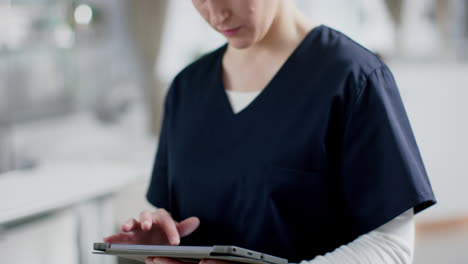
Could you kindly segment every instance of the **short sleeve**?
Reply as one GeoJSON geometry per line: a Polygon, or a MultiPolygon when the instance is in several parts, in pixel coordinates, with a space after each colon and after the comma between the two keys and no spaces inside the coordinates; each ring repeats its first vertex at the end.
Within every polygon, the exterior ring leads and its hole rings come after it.
{"type": "Polygon", "coordinates": [[[150,184],[149,185],[146,197],[149,202],[156,207],[169,209],[169,196],[168,173],[168,145],[169,123],[171,118],[172,96],[173,84],[165,96],[163,119],[160,133],[156,155],[154,161],[150,184]]]}
{"type": "Polygon", "coordinates": [[[370,73],[364,80],[348,112],[343,137],[343,147],[340,170],[340,181],[344,195],[346,205],[352,217],[353,223],[359,233],[364,234],[386,223],[411,208],[417,213],[434,204],[435,200],[429,180],[408,119],[403,103],[394,79],[389,69],[384,66],[370,73]]]}

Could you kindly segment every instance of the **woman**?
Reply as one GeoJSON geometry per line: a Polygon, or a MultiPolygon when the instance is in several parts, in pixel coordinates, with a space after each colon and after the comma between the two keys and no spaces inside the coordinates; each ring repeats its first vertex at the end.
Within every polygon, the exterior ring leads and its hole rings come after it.
{"type": "MultiPolygon", "coordinates": [[[[193,4],[204,19],[216,30],[227,38],[228,44],[204,56],[183,70],[174,80],[166,97],[164,121],[152,178],[147,196],[148,200],[159,209],[154,212],[143,211],[138,219],[132,219],[122,226],[122,233],[105,238],[106,242],[119,243],[205,245],[224,244],[235,245],[287,258],[290,262],[331,263],[411,263],[414,234],[413,214],[436,203],[391,71],[377,57],[342,34],[325,26],[316,26],[295,7],[292,0],[193,0],[193,4]]],[[[176,260],[165,258],[149,258],[146,263],[179,264],[176,260]]],[[[217,260],[203,260],[202,263],[224,263],[217,260]]]]}

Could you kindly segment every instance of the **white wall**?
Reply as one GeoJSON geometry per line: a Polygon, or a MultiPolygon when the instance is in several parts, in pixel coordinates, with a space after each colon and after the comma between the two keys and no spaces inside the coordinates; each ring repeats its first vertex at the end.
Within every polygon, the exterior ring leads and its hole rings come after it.
{"type": "Polygon", "coordinates": [[[0,262],[3,264],[21,264],[25,263],[46,264],[60,264],[64,263],[71,264],[79,264],[78,252],[75,250],[78,246],[78,242],[76,230],[78,226],[76,219],[71,211],[64,211],[59,213],[47,216],[28,223],[21,224],[10,229],[0,231],[0,262]]]}
{"type": "Polygon", "coordinates": [[[445,219],[451,217],[467,216],[468,212],[468,119],[468,65],[448,64],[419,64],[415,65],[395,63],[391,65],[403,98],[430,178],[439,204],[420,215],[422,220],[445,219]]]}

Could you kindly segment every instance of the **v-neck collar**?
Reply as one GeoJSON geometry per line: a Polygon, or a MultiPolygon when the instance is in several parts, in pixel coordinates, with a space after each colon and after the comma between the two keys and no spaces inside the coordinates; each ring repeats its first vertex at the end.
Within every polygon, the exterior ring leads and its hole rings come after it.
{"type": "Polygon", "coordinates": [[[216,75],[216,91],[221,93],[222,102],[221,102],[223,110],[224,111],[228,112],[231,117],[236,118],[248,114],[248,112],[252,111],[266,99],[272,91],[278,78],[280,78],[283,72],[287,70],[289,65],[291,64],[311,38],[325,26],[323,25],[318,25],[311,30],[298,45],[289,56],[272,78],[258,95],[245,107],[240,111],[236,113],[234,111],[229,100],[223,81],[223,69],[222,62],[223,58],[229,44],[225,44],[220,50],[217,60],[215,73],[216,75]]]}

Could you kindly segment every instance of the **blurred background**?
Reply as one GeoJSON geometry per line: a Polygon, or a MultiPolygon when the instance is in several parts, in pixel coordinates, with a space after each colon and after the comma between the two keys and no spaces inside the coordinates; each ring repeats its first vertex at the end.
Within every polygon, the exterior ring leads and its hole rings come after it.
{"type": "MultiPolygon", "coordinates": [[[[200,55],[223,44],[225,40],[210,29],[199,16],[189,0],[0,0],[0,263],[70,264],[117,263],[115,258],[91,255],[92,243],[116,231],[119,225],[142,210],[151,208],[144,198],[156,147],[165,92],[175,74],[200,55]]],[[[396,78],[439,203],[417,216],[417,232],[415,264],[468,263],[468,116],[468,0],[296,0],[301,9],[318,23],[340,30],[382,57],[390,66],[396,78]]]]}

